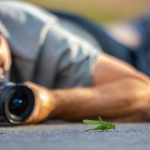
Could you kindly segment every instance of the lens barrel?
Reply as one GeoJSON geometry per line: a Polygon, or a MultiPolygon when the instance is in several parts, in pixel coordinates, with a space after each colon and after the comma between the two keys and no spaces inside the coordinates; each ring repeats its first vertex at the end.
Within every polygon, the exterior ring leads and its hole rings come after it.
{"type": "Polygon", "coordinates": [[[1,115],[7,118],[8,121],[14,124],[21,124],[27,120],[31,114],[33,110],[35,102],[34,94],[30,88],[23,84],[16,84],[16,85],[9,82],[4,82],[0,83],[0,115],[1,115]]]}

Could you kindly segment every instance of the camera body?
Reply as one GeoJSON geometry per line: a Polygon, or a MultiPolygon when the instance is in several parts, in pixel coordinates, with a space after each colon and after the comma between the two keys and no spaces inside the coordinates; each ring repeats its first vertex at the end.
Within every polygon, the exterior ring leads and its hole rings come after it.
{"type": "Polygon", "coordinates": [[[23,84],[16,84],[9,82],[0,82],[0,115],[6,117],[6,119],[10,122],[14,124],[21,124],[26,121],[31,114],[33,110],[35,102],[34,94],[30,88],[23,84]]]}

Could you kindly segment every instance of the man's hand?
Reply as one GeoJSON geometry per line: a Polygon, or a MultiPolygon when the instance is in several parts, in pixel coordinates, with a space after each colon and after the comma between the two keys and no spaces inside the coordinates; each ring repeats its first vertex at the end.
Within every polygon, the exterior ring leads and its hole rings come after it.
{"type": "Polygon", "coordinates": [[[33,91],[35,98],[35,105],[33,111],[31,115],[24,124],[33,124],[43,121],[47,119],[50,113],[51,113],[55,106],[55,102],[53,97],[50,91],[50,90],[47,89],[43,87],[33,83],[29,82],[25,82],[25,86],[26,85],[33,91]]]}

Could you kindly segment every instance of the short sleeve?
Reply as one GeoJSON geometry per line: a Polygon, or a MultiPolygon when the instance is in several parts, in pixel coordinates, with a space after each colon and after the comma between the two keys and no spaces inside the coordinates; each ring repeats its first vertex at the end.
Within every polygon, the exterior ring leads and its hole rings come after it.
{"type": "Polygon", "coordinates": [[[36,82],[49,88],[66,88],[91,86],[93,84],[92,71],[95,65],[97,60],[97,57],[99,54],[101,52],[84,40],[71,34],[71,33],[64,29],[58,24],[54,26],[53,26],[49,32],[48,32],[44,46],[36,78],[36,82]]]}

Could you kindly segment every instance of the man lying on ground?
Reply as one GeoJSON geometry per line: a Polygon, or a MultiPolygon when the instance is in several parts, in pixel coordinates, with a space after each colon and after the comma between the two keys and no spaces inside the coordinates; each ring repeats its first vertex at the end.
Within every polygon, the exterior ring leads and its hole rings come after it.
{"type": "Polygon", "coordinates": [[[123,110],[126,114],[120,121],[148,121],[150,118],[150,80],[148,76],[140,72],[127,63],[134,64],[138,63],[130,56],[137,56],[137,54],[133,54],[124,46],[111,39],[101,28],[97,29],[93,24],[79,18],[71,16],[69,21],[69,16],[58,13],[51,13],[35,6],[21,2],[0,2],[0,58],[1,62],[0,71],[5,76],[4,81],[7,81],[10,75],[10,80],[16,83],[23,82],[33,90],[36,102],[34,109],[31,115],[25,123],[28,124],[40,122],[44,120],[53,118],[70,120],[95,119],[100,115],[105,120],[116,120],[123,110]],[[89,31],[86,29],[90,26],[91,27],[89,31]],[[92,34],[91,29],[96,32],[92,34]],[[112,54],[113,56],[107,55],[112,54]]]}

